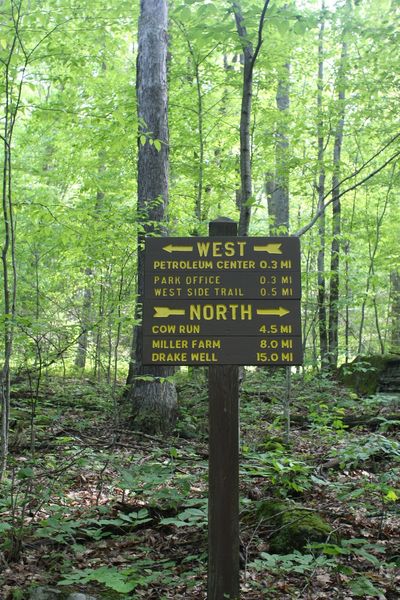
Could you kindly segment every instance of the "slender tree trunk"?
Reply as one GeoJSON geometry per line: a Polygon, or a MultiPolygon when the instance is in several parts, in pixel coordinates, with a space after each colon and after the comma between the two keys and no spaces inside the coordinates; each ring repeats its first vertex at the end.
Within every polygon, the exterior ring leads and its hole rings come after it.
{"type": "MultiPolygon", "coordinates": [[[[239,228],[238,231],[239,235],[247,235],[251,216],[251,208],[248,202],[252,196],[251,156],[250,149],[250,127],[252,96],[253,70],[252,64],[253,54],[253,47],[250,41],[244,45],[243,52],[244,57],[243,78],[243,84],[241,110],[240,127],[240,172],[241,180],[240,199],[241,203],[240,210],[239,228]]],[[[237,29],[240,37],[245,40],[247,33],[240,6],[235,2],[235,16],[237,29]]]]}
{"type": "MultiPolygon", "coordinates": [[[[290,103],[289,98],[289,86],[290,66],[289,62],[284,64],[283,70],[278,82],[276,97],[276,103],[279,113],[278,124],[276,130],[275,163],[275,172],[272,186],[266,182],[266,189],[267,193],[271,188],[271,194],[268,196],[269,228],[271,235],[289,235],[289,182],[288,165],[289,143],[287,123],[289,107],[290,103]]],[[[285,440],[288,444],[290,435],[290,403],[291,371],[290,367],[286,367],[286,393],[283,403],[285,426],[285,440]]],[[[307,337],[304,329],[303,341],[307,337]]]]}
{"type": "Polygon", "coordinates": [[[203,124],[203,106],[201,86],[199,67],[199,65],[195,60],[194,53],[193,55],[194,69],[195,75],[197,98],[198,126],[199,145],[198,148],[199,152],[198,165],[198,173],[197,192],[195,212],[197,220],[200,222],[202,220],[203,208],[202,196],[203,190],[204,162],[204,147],[203,124]]]}
{"type": "Polygon", "coordinates": [[[237,1],[232,3],[235,17],[237,32],[242,42],[244,62],[243,71],[243,81],[240,126],[240,171],[241,183],[240,202],[241,200],[239,227],[238,234],[243,236],[248,234],[251,215],[252,184],[251,161],[251,141],[250,132],[253,78],[253,74],[255,62],[262,44],[262,32],[266,11],[270,0],[266,0],[260,17],[258,33],[258,41],[255,50],[253,50],[253,44],[249,40],[240,4],[237,1]]]}
{"type": "Polygon", "coordinates": [[[339,118],[335,133],[334,143],[333,158],[332,197],[332,236],[330,270],[329,318],[329,366],[332,371],[337,367],[338,354],[339,309],[339,301],[340,279],[339,275],[340,255],[341,217],[340,186],[341,158],[345,112],[345,65],[347,57],[347,43],[343,40],[341,54],[339,71],[337,83],[338,93],[339,118]]]}
{"type": "Polygon", "coordinates": [[[0,438],[0,482],[3,477],[7,466],[10,408],[10,366],[13,348],[14,334],[14,321],[16,313],[17,283],[16,252],[16,242],[12,186],[12,143],[14,127],[20,104],[25,71],[27,64],[27,58],[25,54],[25,63],[19,75],[20,79],[16,82],[12,80],[10,71],[12,58],[20,41],[19,32],[21,16],[21,5],[17,4],[12,9],[12,26],[14,30],[14,35],[6,51],[7,57],[3,62],[4,76],[4,94],[5,100],[3,118],[3,129],[1,137],[3,144],[3,155],[1,200],[3,223],[3,239],[1,257],[3,277],[4,357],[0,370],[0,399],[1,415],[0,438]],[[13,97],[13,89],[17,91],[13,97]]]}
{"type": "MultiPolygon", "coordinates": [[[[387,191],[381,214],[376,216],[376,225],[374,234],[375,238],[372,244],[372,232],[369,231],[368,222],[368,210],[369,208],[368,201],[366,201],[366,227],[368,235],[369,261],[369,265],[364,296],[361,308],[361,316],[358,340],[358,354],[362,353],[363,343],[363,331],[364,327],[366,306],[370,288],[373,284],[372,280],[374,275],[374,267],[376,254],[379,246],[381,226],[388,206],[388,202],[392,185],[392,181],[391,183],[387,191]]],[[[378,339],[380,340],[380,346],[382,352],[382,342],[380,334],[379,322],[377,312],[376,301],[375,303],[375,315],[377,326],[378,339]]],[[[393,181],[393,169],[392,171],[392,179],[393,181]]],[[[379,207],[378,203],[377,214],[379,207]]]]}
{"type": "MultiPolygon", "coordinates": [[[[183,24],[178,24],[180,29],[185,37],[191,59],[193,76],[195,81],[197,100],[197,116],[198,138],[198,150],[194,153],[195,158],[198,162],[198,176],[196,184],[195,212],[195,216],[198,222],[202,221],[203,215],[203,203],[202,199],[203,193],[204,165],[204,144],[203,123],[204,119],[203,110],[203,98],[201,86],[200,67],[200,57],[197,55],[188,35],[186,29],[183,24]]],[[[191,85],[192,83],[192,79],[190,75],[187,76],[191,85]]]]}
{"type": "Polygon", "coordinates": [[[270,231],[272,235],[287,235],[289,231],[289,185],[288,160],[289,140],[287,130],[287,116],[290,104],[289,97],[289,86],[290,64],[285,63],[282,76],[279,78],[276,97],[276,102],[279,113],[279,118],[276,133],[275,164],[275,172],[273,189],[268,207],[269,211],[270,231]]]}
{"type": "MultiPolygon", "coordinates": [[[[168,107],[167,84],[167,39],[168,11],[167,0],[141,0],[141,9],[139,23],[139,44],[137,70],[137,103],[140,135],[153,136],[161,141],[161,147],[159,151],[147,140],[145,144],[139,144],[138,169],[138,212],[141,216],[144,234],[157,233],[165,233],[164,219],[168,200],[168,124],[167,113],[168,107]]],[[[173,374],[174,369],[170,367],[146,366],[142,365],[142,328],[139,324],[135,329],[134,337],[135,351],[135,378],[129,394],[132,402],[135,425],[149,432],[167,432],[175,423],[177,398],[174,384],[165,379],[173,374]]],[[[136,313],[137,320],[141,319],[141,308],[144,296],[144,254],[143,249],[144,235],[140,234],[138,244],[138,303],[136,313]]]]}
{"type": "MultiPolygon", "coordinates": [[[[317,99],[318,121],[318,167],[319,171],[318,178],[318,205],[317,210],[321,210],[324,204],[325,184],[324,149],[325,145],[324,136],[323,103],[324,67],[324,47],[325,13],[325,2],[322,0],[321,9],[321,16],[319,34],[318,57],[318,78],[317,99]]],[[[319,221],[318,233],[319,237],[319,246],[317,258],[318,310],[318,323],[321,369],[323,370],[327,368],[328,362],[328,347],[326,301],[325,260],[325,215],[323,213],[319,221]]]]}
{"type": "Polygon", "coordinates": [[[102,275],[99,286],[98,316],[98,324],[96,330],[95,354],[94,361],[94,375],[99,383],[101,379],[102,363],[103,331],[103,322],[105,302],[105,282],[102,275]]]}
{"type": "Polygon", "coordinates": [[[390,275],[391,291],[391,321],[390,352],[393,353],[400,354],[400,270],[393,270],[390,275]]]}
{"type": "Polygon", "coordinates": [[[92,275],[92,270],[86,267],[85,272],[86,279],[87,277],[86,285],[83,291],[83,299],[81,317],[81,324],[82,332],[78,339],[78,346],[75,361],[75,367],[84,371],[85,368],[87,355],[90,325],[92,305],[92,291],[89,282],[92,275]]]}

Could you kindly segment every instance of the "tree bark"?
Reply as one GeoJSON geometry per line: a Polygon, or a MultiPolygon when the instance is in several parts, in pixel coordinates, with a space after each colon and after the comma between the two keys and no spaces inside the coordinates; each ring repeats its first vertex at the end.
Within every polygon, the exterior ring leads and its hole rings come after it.
{"type": "Polygon", "coordinates": [[[251,214],[252,183],[251,162],[251,146],[250,127],[254,65],[262,44],[262,32],[266,11],[270,0],[266,0],[260,17],[258,33],[258,42],[254,51],[253,44],[249,40],[240,4],[237,1],[232,3],[238,35],[242,41],[244,62],[243,69],[243,81],[240,126],[240,168],[241,186],[240,201],[241,203],[238,235],[244,236],[248,234],[251,214]]]}
{"type": "Polygon", "coordinates": [[[329,319],[329,351],[328,356],[330,369],[334,370],[337,366],[338,354],[339,307],[339,293],[340,279],[339,275],[340,255],[341,217],[340,186],[341,157],[345,114],[345,65],[347,57],[347,43],[343,40],[337,84],[338,92],[339,117],[335,133],[334,143],[333,158],[332,197],[332,236],[330,270],[329,319]]]}
{"type": "Polygon", "coordinates": [[[390,352],[400,354],[400,270],[393,270],[390,275],[391,285],[391,329],[390,348],[390,352]]]}
{"type": "MultiPolygon", "coordinates": [[[[369,231],[368,220],[368,214],[369,204],[366,199],[366,229],[368,234],[369,266],[366,282],[364,295],[361,308],[361,316],[358,339],[358,354],[361,354],[363,347],[363,332],[365,320],[365,315],[367,302],[369,295],[370,287],[373,286],[373,278],[375,274],[375,260],[381,236],[380,234],[383,221],[388,205],[389,198],[393,180],[393,174],[394,170],[392,170],[392,179],[388,188],[381,214],[378,216],[379,202],[378,203],[376,218],[375,237],[373,244],[372,242],[373,234],[369,231]]],[[[377,318],[377,312],[376,301],[374,307],[376,319],[378,338],[380,342],[381,351],[383,354],[382,343],[379,325],[379,321],[377,318]]]]}
{"type": "Polygon", "coordinates": [[[0,368],[0,401],[1,413],[0,436],[0,482],[7,468],[10,410],[10,370],[14,338],[14,321],[16,313],[17,289],[16,236],[12,187],[12,145],[14,128],[21,101],[22,90],[28,58],[24,52],[24,62],[19,75],[19,82],[12,79],[11,62],[20,44],[21,4],[16,4],[7,20],[13,30],[13,36],[6,50],[6,60],[2,61],[4,72],[4,105],[2,133],[0,137],[3,143],[1,207],[4,224],[1,257],[3,280],[3,308],[4,330],[4,351],[2,364],[0,368]]]}
{"type": "MultiPolygon", "coordinates": [[[[139,21],[139,40],[137,70],[137,104],[139,128],[138,183],[138,211],[143,232],[139,234],[138,245],[138,301],[135,318],[140,322],[144,291],[144,236],[150,234],[165,234],[164,218],[168,200],[168,121],[167,112],[168,106],[167,83],[167,41],[168,9],[167,0],[141,0],[141,9],[139,21]],[[153,139],[160,139],[161,147],[159,152],[154,144],[153,139]]],[[[177,398],[174,383],[164,380],[175,372],[172,367],[146,366],[142,365],[142,327],[140,323],[135,327],[134,338],[135,357],[134,374],[129,395],[132,402],[134,422],[136,426],[150,433],[167,432],[175,423],[177,398]]]]}
{"type": "Polygon", "coordinates": [[[81,326],[82,332],[79,337],[78,342],[78,346],[75,358],[75,367],[83,371],[85,370],[88,346],[92,304],[92,290],[89,284],[90,278],[93,274],[91,268],[85,268],[85,275],[87,279],[85,287],[83,291],[83,298],[81,316],[81,326]]]}
{"type": "Polygon", "coordinates": [[[287,129],[287,115],[289,108],[289,85],[290,63],[284,65],[283,73],[279,79],[278,84],[276,98],[276,102],[279,113],[278,125],[276,131],[275,166],[274,184],[272,192],[270,196],[268,206],[270,225],[270,231],[271,235],[287,235],[289,231],[289,190],[288,157],[289,141],[287,129]]]}
{"type": "MultiPolygon", "coordinates": [[[[318,192],[318,212],[322,209],[324,203],[325,183],[324,150],[325,144],[324,135],[323,106],[324,58],[325,2],[322,0],[321,9],[321,16],[319,34],[318,57],[318,89],[317,94],[318,126],[318,184],[317,188],[318,192]]],[[[319,240],[319,246],[317,258],[318,286],[318,325],[321,368],[322,370],[326,369],[328,362],[328,346],[327,325],[326,302],[325,259],[325,216],[323,213],[319,222],[318,232],[319,240]]]]}

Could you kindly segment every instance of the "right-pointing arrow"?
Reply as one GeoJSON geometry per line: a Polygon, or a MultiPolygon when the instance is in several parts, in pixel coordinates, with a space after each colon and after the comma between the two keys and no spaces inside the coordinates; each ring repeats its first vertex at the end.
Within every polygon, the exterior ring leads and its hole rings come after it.
{"type": "Polygon", "coordinates": [[[171,309],[167,307],[162,307],[154,306],[155,313],[154,313],[153,317],[156,318],[166,318],[170,316],[179,315],[185,315],[185,309],[171,309]]]}
{"type": "Polygon", "coordinates": [[[278,307],[280,308],[268,309],[257,309],[256,311],[258,315],[265,316],[269,315],[282,317],[290,313],[290,311],[282,307],[278,307]]]}

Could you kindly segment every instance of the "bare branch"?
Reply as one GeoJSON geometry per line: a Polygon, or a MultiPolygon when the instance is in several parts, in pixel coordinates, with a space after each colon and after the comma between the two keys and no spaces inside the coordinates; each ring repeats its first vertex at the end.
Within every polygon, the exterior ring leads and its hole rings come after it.
{"type": "Polygon", "coordinates": [[[258,40],[256,48],[251,62],[252,62],[252,68],[254,65],[256,60],[262,44],[263,42],[262,35],[263,27],[265,19],[266,11],[268,7],[270,0],[266,0],[260,17],[258,33],[258,40]]]}
{"type": "MultiPolygon", "coordinates": [[[[400,150],[399,150],[387,160],[373,171],[363,178],[363,179],[342,191],[336,198],[339,198],[351,191],[355,190],[377,174],[381,171],[400,155],[400,150]]],[[[322,206],[316,213],[309,223],[303,227],[293,234],[294,236],[299,237],[308,231],[324,213],[327,207],[333,202],[333,198],[332,198],[322,206]]],[[[352,177],[363,168],[366,166],[364,165],[356,172],[355,172],[350,176],[346,178],[347,180],[352,177]]],[[[324,199],[328,197],[332,192],[331,189],[324,197],[324,199]]],[[[339,187],[342,182],[340,182],[337,187],[339,187]]]]}

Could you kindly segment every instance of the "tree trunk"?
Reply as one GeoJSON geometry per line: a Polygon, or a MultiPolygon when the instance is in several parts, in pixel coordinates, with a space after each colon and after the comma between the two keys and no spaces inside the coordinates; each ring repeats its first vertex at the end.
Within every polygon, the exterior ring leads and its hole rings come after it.
{"type": "Polygon", "coordinates": [[[400,270],[393,270],[390,275],[391,285],[391,329],[390,348],[390,352],[400,354],[400,270]]]}
{"type": "MultiPolygon", "coordinates": [[[[166,233],[163,222],[168,201],[168,124],[167,111],[168,107],[167,84],[167,35],[168,13],[167,0],[141,0],[141,9],[139,21],[139,41],[137,71],[137,104],[140,137],[147,137],[144,144],[139,141],[138,172],[138,209],[143,229],[138,241],[138,301],[135,318],[140,319],[144,293],[144,254],[143,249],[144,235],[166,233]],[[154,139],[161,140],[161,150],[157,150],[154,144],[149,143],[154,139]]],[[[142,365],[142,325],[136,325],[134,335],[135,359],[134,380],[129,393],[132,402],[135,425],[150,433],[167,432],[175,423],[177,398],[174,384],[164,379],[173,374],[174,369],[170,367],[146,366],[142,365]]]]}
{"type": "Polygon", "coordinates": [[[336,370],[338,355],[339,290],[340,239],[341,231],[341,213],[340,190],[340,174],[341,168],[340,164],[342,147],[345,110],[345,64],[347,57],[347,43],[343,40],[337,84],[338,90],[339,112],[339,118],[335,133],[333,157],[332,198],[332,237],[330,271],[329,320],[329,366],[331,370],[336,370]]]}
{"type": "Polygon", "coordinates": [[[288,62],[284,66],[284,71],[279,79],[276,97],[276,103],[280,114],[276,134],[275,165],[275,172],[273,189],[268,207],[269,211],[270,225],[270,231],[271,235],[287,235],[289,230],[289,186],[288,163],[288,154],[289,142],[287,130],[287,115],[289,108],[289,80],[290,66],[288,62]]]}
{"type": "Polygon", "coordinates": [[[81,317],[81,326],[82,332],[78,339],[78,346],[75,361],[75,367],[83,371],[86,365],[87,352],[88,348],[89,333],[91,317],[92,303],[92,291],[89,282],[92,275],[92,270],[89,268],[85,268],[85,275],[87,279],[85,287],[83,291],[83,297],[81,317]]]}
{"type": "MultiPolygon", "coordinates": [[[[376,225],[374,234],[369,230],[368,219],[368,214],[369,204],[367,200],[365,208],[366,228],[368,235],[369,261],[369,267],[366,281],[364,297],[362,302],[361,311],[361,316],[358,340],[358,354],[361,354],[363,347],[363,332],[365,320],[365,314],[370,288],[373,287],[373,279],[375,275],[375,260],[381,236],[381,229],[383,221],[388,205],[390,193],[392,186],[393,176],[394,170],[392,170],[392,179],[388,188],[381,214],[378,216],[379,204],[379,200],[378,203],[376,218],[376,225]],[[373,234],[375,238],[372,244],[373,234]]],[[[380,347],[383,354],[382,348],[383,344],[381,338],[376,302],[375,301],[374,306],[377,328],[378,338],[380,342],[380,347]]]]}
{"type": "MultiPolygon", "coordinates": [[[[326,302],[325,261],[325,216],[323,212],[318,226],[319,246],[317,259],[318,285],[318,323],[321,369],[324,370],[328,364],[328,346],[327,325],[326,302]]],[[[321,210],[324,204],[325,186],[324,150],[325,142],[324,140],[322,102],[324,75],[324,48],[323,44],[324,40],[325,20],[324,12],[326,3],[322,0],[321,11],[321,17],[319,35],[318,58],[318,86],[317,99],[318,121],[318,167],[319,171],[318,178],[318,206],[317,211],[321,210]]]]}
{"type": "Polygon", "coordinates": [[[3,332],[4,346],[3,360],[0,368],[0,404],[1,412],[0,435],[0,482],[3,477],[7,467],[10,409],[10,370],[14,338],[14,321],[16,314],[17,287],[16,236],[12,187],[12,145],[14,128],[20,105],[25,72],[27,65],[27,58],[21,70],[19,82],[13,81],[11,64],[13,56],[20,41],[20,25],[21,15],[18,11],[16,18],[13,13],[13,25],[9,15],[3,15],[13,34],[6,48],[6,59],[2,63],[4,83],[4,109],[2,117],[2,131],[3,151],[1,197],[1,212],[4,223],[2,227],[3,233],[1,256],[3,282],[2,286],[3,298],[3,316],[4,328],[3,332]]]}
{"type": "Polygon", "coordinates": [[[251,214],[252,183],[251,162],[251,148],[250,127],[254,65],[262,44],[262,32],[266,11],[270,0],[266,0],[260,17],[258,33],[258,41],[255,50],[253,50],[253,44],[249,41],[246,27],[240,5],[237,1],[232,3],[236,24],[237,31],[243,46],[244,67],[240,124],[240,170],[241,184],[240,201],[241,203],[238,235],[244,236],[248,234],[251,214]]]}

